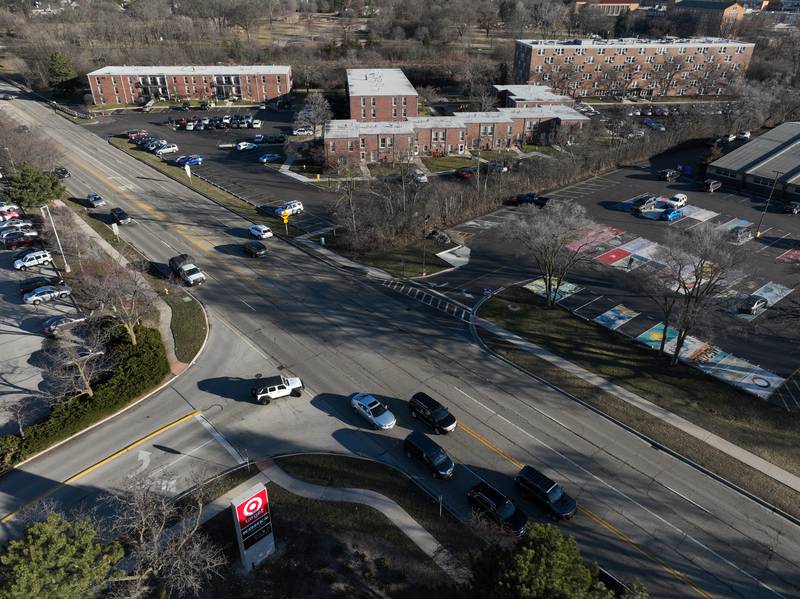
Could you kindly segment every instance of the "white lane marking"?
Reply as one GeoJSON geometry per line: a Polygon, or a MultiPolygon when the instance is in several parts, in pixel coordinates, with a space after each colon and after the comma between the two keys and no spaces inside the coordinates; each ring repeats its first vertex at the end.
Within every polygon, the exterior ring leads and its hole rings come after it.
{"type": "Polygon", "coordinates": [[[758,250],[756,252],[760,252],[764,250],[781,241],[790,235],[792,233],[787,233],[781,237],[776,239],[771,243],[765,246],[758,250]]]}
{"type": "Polygon", "coordinates": [[[593,299],[580,306],[580,307],[574,310],[576,312],[587,306],[595,301],[605,296],[598,296],[593,299]]]}
{"type": "Polygon", "coordinates": [[[195,418],[214,438],[222,447],[226,449],[231,456],[235,459],[238,464],[242,464],[246,461],[244,457],[225,439],[223,435],[216,430],[213,426],[202,414],[195,415],[195,418]]]}
{"type": "Polygon", "coordinates": [[[706,514],[713,515],[710,511],[691,499],[665,484],[659,481],[659,484],[681,498],[697,507],[699,509],[706,513],[706,514]]]}
{"type": "Polygon", "coordinates": [[[201,444],[195,447],[188,452],[185,452],[175,460],[169,463],[159,467],[155,469],[151,472],[149,476],[156,476],[163,471],[167,470],[182,460],[188,457],[191,457],[193,453],[199,450],[207,445],[216,441],[217,439],[213,438],[207,440],[201,444]]]}
{"type": "Polygon", "coordinates": [[[240,301],[253,311],[255,312],[257,310],[243,299],[240,299],[240,301]]]}
{"type": "MultiPolygon", "coordinates": [[[[782,599],[790,599],[785,596],[718,553],[691,535],[641,504],[628,495],[585,468],[532,434],[482,403],[457,387],[453,387],[458,391],[493,415],[532,439],[585,473],[609,489],[652,516],[715,557],[782,599]]],[[[569,431],[570,429],[556,419],[537,407],[529,404],[530,408],[569,431]]]]}

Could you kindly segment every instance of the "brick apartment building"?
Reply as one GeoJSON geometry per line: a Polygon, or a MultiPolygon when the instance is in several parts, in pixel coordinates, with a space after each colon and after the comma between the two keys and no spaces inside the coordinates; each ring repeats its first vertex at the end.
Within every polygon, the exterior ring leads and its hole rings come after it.
{"type": "Polygon", "coordinates": [[[570,133],[590,120],[568,106],[556,105],[526,108],[501,108],[495,112],[457,112],[450,116],[412,117],[403,122],[385,122],[365,123],[354,119],[330,121],[325,127],[324,138],[325,158],[326,164],[334,164],[340,159],[370,163],[384,161],[407,160],[415,156],[438,156],[507,148],[515,144],[532,143],[551,143],[557,131],[570,133]]]}
{"type": "Polygon", "coordinates": [[[269,101],[289,93],[292,88],[291,66],[269,65],[249,65],[245,66],[108,66],[88,73],[87,77],[95,104],[144,104],[151,100],[219,100],[236,98],[258,102],[269,101]]]}
{"type": "Polygon", "coordinates": [[[568,96],[557,94],[548,86],[534,85],[529,85],[495,85],[493,86],[498,96],[500,105],[505,107],[518,108],[538,107],[548,105],[566,105],[570,106],[574,104],[574,99],[568,96]]]}
{"type": "Polygon", "coordinates": [[[545,85],[557,92],[577,97],[594,96],[646,96],[721,95],[730,82],[744,75],[749,65],[754,47],[753,43],[717,38],[701,38],[681,39],[675,38],[653,39],[622,38],[618,39],[532,40],[516,40],[514,71],[514,83],[545,85]]]}
{"type": "Polygon", "coordinates": [[[350,118],[355,120],[369,122],[392,121],[402,121],[409,117],[416,117],[418,113],[418,94],[401,69],[347,69],[347,89],[349,97],[350,118]]]}
{"type": "Polygon", "coordinates": [[[575,12],[592,12],[608,16],[618,16],[628,12],[638,10],[640,2],[633,2],[622,0],[575,0],[575,12]]]}
{"type": "Polygon", "coordinates": [[[712,35],[727,36],[736,34],[747,10],[741,1],[735,0],[677,0],[668,11],[668,17],[683,14],[690,16],[692,20],[700,29],[695,30],[712,35]]]}

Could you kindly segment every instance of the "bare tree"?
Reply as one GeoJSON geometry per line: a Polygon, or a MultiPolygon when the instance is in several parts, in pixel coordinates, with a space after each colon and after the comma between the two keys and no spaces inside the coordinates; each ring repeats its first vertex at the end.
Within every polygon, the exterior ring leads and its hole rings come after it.
{"type": "Polygon", "coordinates": [[[93,260],[84,264],[84,269],[80,276],[81,282],[79,298],[93,309],[93,315],[98,316],[103,314],[112,316],[124,327],[132,344],[136,346],[137,340],[135,328],[148,315],[154,312],[157,300],[157,296],[142,274],[129,265],[123,265],[108,257],[93,260]]]}
{"type": "Polygon", "coordinates": [[[557,301],[560,288],[567,274],[581,262],[588,259],[583,252],[586,245],[580,241],[584,233],[584,228],[590,224],[581,205],[571,201],[548,202],[542,209],[531,207],[523,211],[519,218],[508,222],[505,226],[508,237],[518,242],[525,253],[533,259],[542,273],[544,280],[547,304],[552,307],[557,301]]]}
{"type": "Polygon", "coordinates": [[[713,311],[718,304],[719,297],[725,286],[725,280],[737,266],[742,266],[741,253],[738,247],[730,243],[725,232],[710,225],[706,225],[682,232],[670,230],[665,245],[669,252],[666,257],[667,267],[665,274],[667,284],[673,286],[677,294],[674,319],[677,336],[671,364],[676,366],[683,345],[687,337],[698,325],[702,317],[713,311]]]}
{"type": "Polygon", "coordinates": [[[256,0],[240,0],[229,5],[227,9],[227,21],[241,28],[245,33],[248,41],[251,41],[251,32],[258,20],[262,15],[263,9],[261,3],[256,0]]]}
{"type": "Polygon", "coordinates": [[[9,398],[4,398],[0,404],[0,411],[8,415],[13,420],[16,425],[20,439],[24,439],[25,435],[25,429],[29,421],[29,415],[31,408],[32,398],[28,397],[16,396],[9,398]]]}
{"type": "Polygon", "coordinates": [[[124,543],[130,562],[127,573],[110,579],[113,596],[128,599],[147,598],[157,591],[160,596],[198,594],[205,582],[218,573],[226,561],[222,550],[216,546],[199,530],[204,504],[208,498],[202,486],[195,492],[184,497],[182,501],[176,501],[161,491],[159,481],[142,474],[129,478],[122,491],[104,498],[114,515],[110,522],[109,534],[124,543]]]}
{"type": "Polygon", "coordinates": [[[324,125],[333,118],[329,103],[322,94],[315,92],[308,95],[306,99],[303,107],[296,116],[295,121],[296,125],[310,127],[314,132],[315,137],[324,125]]]}
{"type": "Polygon", "coordinates": [[[94,394],[93,385],[101,375],[112,370],[114,366],[112,359],[105,351],[108,334],[107,327],[94,326],[86,329],[78,342],[63,340],[56,341],[43,352],[47,366],[45,374],[46,393],[42,396],[54,402],[62,399],[69,399],[86,394],[91,398],[94,394]]]}

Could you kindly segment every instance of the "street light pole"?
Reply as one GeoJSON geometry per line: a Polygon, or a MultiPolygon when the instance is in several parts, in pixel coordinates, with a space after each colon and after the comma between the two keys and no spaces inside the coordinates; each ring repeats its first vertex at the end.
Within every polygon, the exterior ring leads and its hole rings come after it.
{"type": "Polygon", "coordinates": [[[52,228],[61,254],[64,265],[64,270],[66,273],[70,273],[71,269],[66,259],[54,222],[49,207],[45,205],[42,208],[42,210],[46,210],[51,223],[52,228]]]}
{"type": "Polygon", "coordinates": [[[427,228],[426,226],[430,218],[430,215],[426,215],[423,221],[423,249],[422,272],[422,276],[426,276],[427,272],[426,271],[426,249],[427,233],[426,235],[427,228]]]}
{"type": "Polygon", "coordinates": [[[768,209],[771,200],[777,184],[779,177],[785,173],[778,171],[773,171],[775,176],[774,177],[773,184],[769,195],[766,202],[764,209],[761,214],[757,228],[755,233],[755,237],[759,238],[761,234],[761,228],[765,214],[768,209]]]}

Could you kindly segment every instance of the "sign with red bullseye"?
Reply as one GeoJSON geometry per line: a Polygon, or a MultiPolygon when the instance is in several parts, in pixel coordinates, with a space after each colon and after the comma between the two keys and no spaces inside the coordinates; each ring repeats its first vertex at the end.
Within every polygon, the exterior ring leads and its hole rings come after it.
{"type": "Polygon", "coordinates": [[[233,513],[239,547],[243,565],[248,571],[274,552],[275,547],[267,488],[261,483],[251,488],[246,492],[232,501],[233,513]]]}

